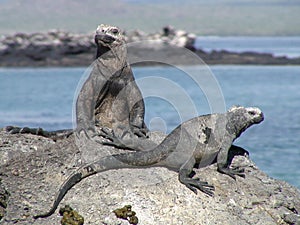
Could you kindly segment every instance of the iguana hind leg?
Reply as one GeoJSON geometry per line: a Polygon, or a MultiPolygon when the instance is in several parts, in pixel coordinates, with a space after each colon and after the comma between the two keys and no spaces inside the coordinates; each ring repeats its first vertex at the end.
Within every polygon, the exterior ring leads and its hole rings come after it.
{"type": "Polygon", "coordinates": [[[179,176],[179,181],[182,183],[196,194],[197,194],[197,189],[201,191],[210,196],[214,196],[214,192],[213,192],[215,189],[213,185],[211,185],[204,181],[200,181],[200,179],[198,178],[191,178],[184,176],[179,176]]]}
{"type": "Polygon", "coordinates": [[[110,141],[102,141],[101,144],[106,145],[112,146],[118,148],[132,150],[134,150],[121,141],[115,134],[113,130],[109,130],[108,128],[101,128],[101,130],[99,134],[98,135],[110,141]]]}
{"type": "Polygon", "coordinates": [[[107,139],[109,141],[102,141],[101,144],[106,145],[113,146],[117,148],[123,149],[136,151],[140,151],[149,150],[154,148],[158,145],[147,138],[141,137],[131,136],[133,137],[125,139],[123,135],[120,137],[116,135],[114,131],[107,128],[102,128],[100,133],[98,135],[102,137],[107,139]]]}
{"type": "Polygon", "coordinates": [[[201,191],[210,196],[214,196],[214,192],[213,191],[215,190],[214,186],[209,184],[205,181],[200,181],[200,179],[198,178],[193,178],[192,179],[191,174],[193,174],[193,169],[196,162],[194,158],[193,157],[189,160],[180,168],[179,173],[179,181],[191,190],[196,194],[197,194],[197,189],[201,191]]]}

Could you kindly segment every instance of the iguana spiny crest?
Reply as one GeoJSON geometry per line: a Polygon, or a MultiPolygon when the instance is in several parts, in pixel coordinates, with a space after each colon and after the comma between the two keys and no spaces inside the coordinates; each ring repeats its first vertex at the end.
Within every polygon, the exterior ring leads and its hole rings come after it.
{"type": "MultiPolygon", "coordinates": [[[[101,24],[97,27],[95,35],[95,39],[94,39],[97,46],[97,52],[96,59],[102,60],[109,59],[113,59],[118,61],[117,65],[123,66],[126,64],[127,52],[127,48],[125,40],[125,36],[123,35],[123,31],[119,28],[115,26],[101,24]]],[[[112,64],[112,61],[108,63],[112,64]]]]}

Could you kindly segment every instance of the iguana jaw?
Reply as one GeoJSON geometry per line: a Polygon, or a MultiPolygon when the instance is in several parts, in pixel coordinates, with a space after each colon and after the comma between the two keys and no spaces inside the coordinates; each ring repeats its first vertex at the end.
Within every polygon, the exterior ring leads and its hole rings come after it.
{"type": "Polygon", "coordinates": [[[108,46],[116,40],[116,39],[110,35],[103,33],[97,33],[95,36],[95,40],[96,44],[105,46],[110,47],[108,46]]]}
{"type": "Polygon", "coordinates": [[[107,47],[112,47],[113,45],[117,46],[116,45],[124,44],[125,40],[124,41],[124,37],[120,29],[117,27],[109,25],[102,24],[97,27],[95,37],[95,42],[97,45],[101,45],[107,47]]]}
{"type": "Polygon", "coordinates": [[[263,121],[264,119],[264,115],[260,109],[255,107],[250,107],[246,108],[246,109],[248,113],[252,118],[252,122],[255,124],[257,124],[263,121]]]}

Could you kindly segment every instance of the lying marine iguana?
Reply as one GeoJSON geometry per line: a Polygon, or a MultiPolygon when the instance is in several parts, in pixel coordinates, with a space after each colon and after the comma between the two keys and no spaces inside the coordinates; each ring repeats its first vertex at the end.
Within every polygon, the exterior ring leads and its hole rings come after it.
{"type": "MultiPolygon", "coordinates": [[[[97,46],[97,53],[95,62],[93,63],[91,72],[89,76],[82,87],[77,99],[76,106],[77,131],[94,132],[95,126],[100,127],[110,128],[121,138],[127,134],[130,138],[145,137],[148,130],[144,122],[145,108],[143,98],[139,89],[135,82],[131,68],[127,61],[127,49],[124,36],[122,32],[119,28],[113,26],[101,24],[96,31],[95,42],[97,46]]],[[[12,133],[29,133],[54,138],[58,135],[70,134],[73,130],[65,130],[48,132],[40,128],[35,128],[7,126],[6,131],[12,133]]]]}
{"type": "Polygon", "coordinates": [[[240,168],[231,169],[228,160],[228,154],[234,140],[240,136],[242,132],[252,125],[260,123],[264,119],[263,114],[258,108],[233,107],[227,112],[223,114],[213,114],[197,117],[183,123],[175,129],[155,148],[147,151],[130,152],[112,155],[101,158],[97,161],[87,164],[80,168],[67,179],[61,186],[51,209],[47,213],[34,216],[34,218],[42,218],[47,217],[53,214],[61,201],[70,188],[83,179],[94,174],[113,169],[130,168],[165,167],[179,173],[179,181],[197,194],[197,189],[213,197],[214,186],[198,179],[193,179],[192,176],[194,166],[200,167],[204,167],[217,161],[217,167],[219,172],[226,174],[233,178],[237,175],[244,177],[244,170],[240,168]]]}

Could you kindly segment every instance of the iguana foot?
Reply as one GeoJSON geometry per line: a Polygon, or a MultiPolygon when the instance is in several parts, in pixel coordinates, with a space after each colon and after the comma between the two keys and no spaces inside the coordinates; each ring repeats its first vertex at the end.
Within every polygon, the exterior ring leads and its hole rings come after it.
{"type": "Polygon", "coordinates": [[[133,149],[128,148],[128,146],[123,143],[115,134],[113,130],[109,130],[108,128],[101,128],[101,132],[97,135],[109,140],[110,141],[101,141],[101,144],[106,145],[112,146],[117,148],[133,150],[133,149]]]}
{"type": "Polygon", "coordinates": [[[148,136],[147,134],[148,130],[144,128],[141,128],[133,126],[132,129],[133,134],[134,134],[139,137],[147,138],[148,136]]]}
{"type": "Polygon", "coordinates": [[[85,136],[85,138],[90,139],[96,136],[98,136],[98,134],[96,132],[94,127],[91,126],[86,128],[78,127],[76,128],[75,133],[79,139],[82,135],[85,136]]]}
{"type": "Polygon", "coordinates": [[[194,178],[196,179],[185,177],[187,178],[181,178],[180,181],[182,183],[196,194],[197,194],[197,189],[201,191],[210,196],[214,196],[214,194],[213,192],[215,189],[213,185],[211,185],[204,181],[200,181],[200,179],[198,178],[194,178]]]}
{"type": "Polygon", "coordinates": [[[218,171],[221,173],[229,175],[231,178],[236,179],[236,176],[239,176],[245,178],[245,173],[243,172],[245,172],[244,168],[237,167],[232,169],[230,168],[218,168],[218,171]]]}

